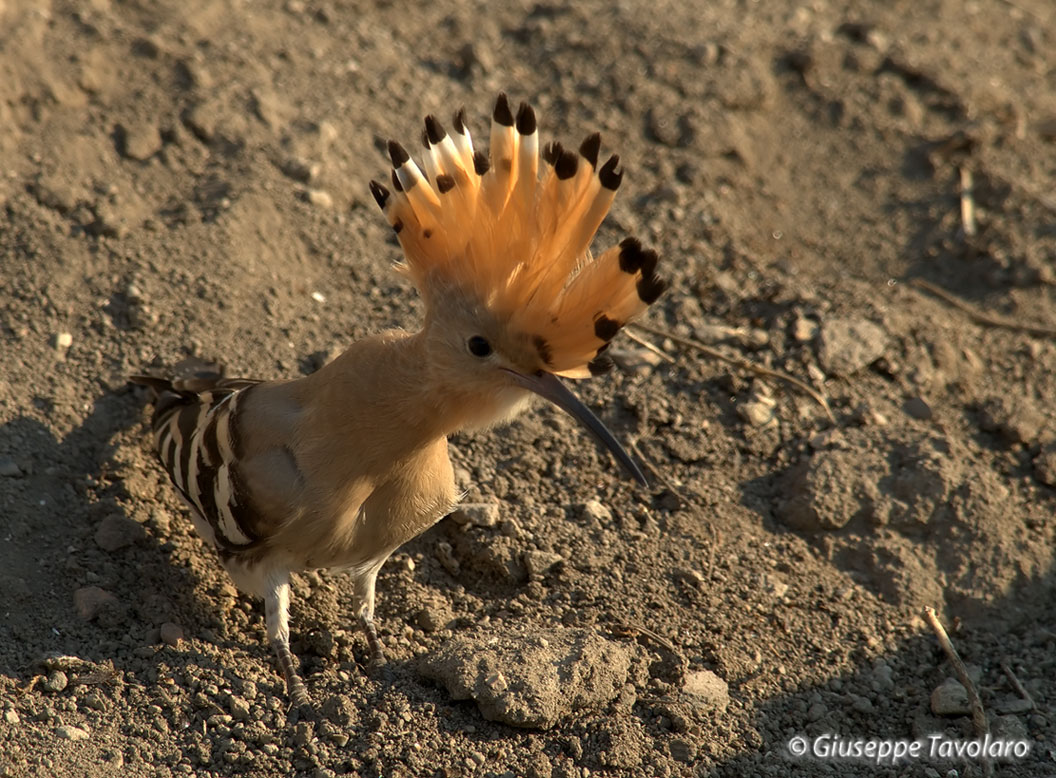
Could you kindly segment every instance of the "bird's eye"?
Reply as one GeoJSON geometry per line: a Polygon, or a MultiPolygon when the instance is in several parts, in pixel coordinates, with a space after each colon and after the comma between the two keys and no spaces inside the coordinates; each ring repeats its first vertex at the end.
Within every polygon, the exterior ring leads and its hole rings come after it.
{"type": "Polygon", "coordinates": [[[478,335],[469,338],[467,342],[467,346],[471,354],[478,357],[483,358],[488,356],[492,353],[492,349],[491,345],[487,339],[478,335]]]}

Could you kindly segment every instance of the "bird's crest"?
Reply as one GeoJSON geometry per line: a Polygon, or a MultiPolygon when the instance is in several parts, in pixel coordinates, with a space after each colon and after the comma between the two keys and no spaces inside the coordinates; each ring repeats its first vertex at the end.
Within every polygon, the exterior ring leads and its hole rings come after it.
{"type": "Polygon", "coordinates": [[[419,168],[401,144],[389,141],[393,191],[372,180],[370,189],[396,233],[406,259],[397,267],[412,279],[428,306],[441,305],[444,293],[456,288],[471,294],[493,314],[533,339],[549,372],[578,379],[605,370],[608,360],[600,356],[620,328],[655,302],[667,284],[656,275],[657,254],[630,237],[594,258],[588,247],[609,209],[623,176],[617,154],[599,165],[600,134],[591,134],[575,152],[554,141],[541,149],[534,110],[523,102],[514,116],[505,94],[499,95],[493,115],[489,155],[474,149],[462,109],[455,114],[450,135],[432,115],[425,118],[423,168],[419,168]]]}

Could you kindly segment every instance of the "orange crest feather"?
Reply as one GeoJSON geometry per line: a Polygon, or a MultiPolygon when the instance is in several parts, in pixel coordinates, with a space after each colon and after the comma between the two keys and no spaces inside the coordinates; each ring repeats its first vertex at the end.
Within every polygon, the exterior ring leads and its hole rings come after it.
{"type": "Polygon", "coordinates": [[[454,132],[449,136],[433,116],[425,118],[423,172],[399,143],[389,141],[394,193],[373,180],[370,189],[396,232],[406,260],[397,267],[409,276],[430,306],[436,289],[456,287],[476,296],[493,314],[545,346],[547,367],[553,373],[579,379],[600,371],[607,361],[599,356],[623,325],[640,314],[663,292],[667,284],[656,275],[657,255],[630,237],[594,258],[588,247],[609,209],[623,177],[616,154],[599,167],[600,134],[589,135],[577,153],[552,142],[541,151],[545,164],[539,176],[539,142],[535,112],[524,102],[514,117],[505,94],[499,94],[490,134],[490,156],[475,150],[461,110],[454,116],[454,132]]]}

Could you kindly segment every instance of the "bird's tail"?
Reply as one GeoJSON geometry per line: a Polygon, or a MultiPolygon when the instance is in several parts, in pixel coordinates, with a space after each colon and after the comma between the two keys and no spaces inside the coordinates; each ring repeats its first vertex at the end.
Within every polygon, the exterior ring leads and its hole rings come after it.
{"type": "Polygon", "coordinates": [[[193,357],[181,361],[170,368],[151,370],[129,376],[130,383],[150,387],[154,401],[166,392],[181,395],[190,393],[197,394],[214,388],[224,381],[224,367],[217,363],[213,363],[193,357]]]}

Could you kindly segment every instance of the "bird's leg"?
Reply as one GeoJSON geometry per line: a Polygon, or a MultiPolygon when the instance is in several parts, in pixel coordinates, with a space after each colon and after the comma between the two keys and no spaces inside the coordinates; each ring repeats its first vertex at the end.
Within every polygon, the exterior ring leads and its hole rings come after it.
{"type": "Polygon", "coordinates": [[[304,684],[295,666],[289,643],[289,575],[283,573],[282,577],[269,582],[269,588],[265,594],[266,624],[268,639],[277,657],[294,708],[308,707],[310,703],[304,684]]]}
{"type": "Polygon", "coordinates": [[[353,581],[353,587],[354,607],[357,619],[365,634],[371,653],[371,666],[378,667],[384,665],[385,661],[384,651],[373,620],[375,597],[375,584],[380,564],[360,574],[356,575],[353,581]]]}

